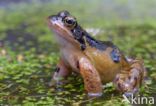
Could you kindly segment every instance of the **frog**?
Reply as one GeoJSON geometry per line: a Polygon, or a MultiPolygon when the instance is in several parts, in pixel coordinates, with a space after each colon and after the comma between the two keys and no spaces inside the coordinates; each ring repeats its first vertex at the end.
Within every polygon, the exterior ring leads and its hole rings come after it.
{"type": "Polygon", "coordinates": [[[64,81],[72,72],[76,72],[77,73],[82,77],[84,84],[84,88],[88,95],[89,96],[91,96],[98,97],[103,95],[103,85],[112,81],[116,89],[120,92],[124,94],[134,94],[138,91],[142,84],[143,84],[146,71],[143,60],[141,59],[134,58],[130,58],[126,57],[122,51],[114,44],[110,41],[104,41],[98,40],[93,37],[86,31],[80,26],[76,18],[67,11],[63,10],[54,15],[50,15],[47,19],[47,21],[49,28],[53,31],[54,35],[59,47],[60,54],[60,58],[52,77],[53,82],[57,85],[64,81]]]}

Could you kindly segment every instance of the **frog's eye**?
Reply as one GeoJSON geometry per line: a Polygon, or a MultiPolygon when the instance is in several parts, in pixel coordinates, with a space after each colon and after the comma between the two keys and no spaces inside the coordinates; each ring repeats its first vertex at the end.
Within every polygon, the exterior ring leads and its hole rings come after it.
{"type": "Polygon", "coordinates": [[[76,20],[72,17],[65,17],[64,20],[64,24],[69,27],[75,27],[76,23],[76,20]]]}

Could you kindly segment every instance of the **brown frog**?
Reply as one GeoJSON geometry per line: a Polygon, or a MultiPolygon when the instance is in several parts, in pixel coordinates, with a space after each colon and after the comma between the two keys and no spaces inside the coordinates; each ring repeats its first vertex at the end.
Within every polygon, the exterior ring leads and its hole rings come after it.
{"type": "Polygon", "coordinates": [[[53,15],[48,17],[48,24],[50,28],[51,29],[52,29],[56,36],[55,36],[60,48],[61,57],[56,70],[53,76],[53,80],[57,83],[61,82],[61,81],[69,75],[72,71],[80,73],[84,81],[85,89],[88,93],[89,96],[101,96],[102,94],[102,84],[113,81],[116,88],[120,91],[124,93],[135,93],[141,85],[143,81],[143,79],[145,75],[145,69],[142,60],[126,58],[116,45],[109,41],[100,41],[95,39],[80,26],[77,21],[75,17],[74,17],[67,11],[62,11],[55,15],[53,15]]]}

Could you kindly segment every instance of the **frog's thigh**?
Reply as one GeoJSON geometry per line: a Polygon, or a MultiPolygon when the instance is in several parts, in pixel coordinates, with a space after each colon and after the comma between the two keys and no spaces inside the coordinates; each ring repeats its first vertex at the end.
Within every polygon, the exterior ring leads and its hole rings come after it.
{"type": "Polygon", "coordinates": [[[84,80],[85,88],[87,91],[89,96],[101,96],[102,94],[102,85],[101,80],[99,74],[95,68],[90,62],[87,58],[80,58],[79,63],[80,74],[81,74],[84,80]]]}
{"type": "Polygon", "coordinates": [[[127,70],[122,70],[120,74],[117,75],[114,81],[115,84],[118,90],[121,90],[119,91],[123,92],[128,95],[132,93],[136,93],[137,92],[139,87],[140,87],[142,82],[143,82],[144,72],[145,74],[145,69],[142,61],[140,60],[131,60],[129,64],[130,64],[130,68],[127,70]]]}
{"type": "Polygon", "coordinates": [[[65,83],[64,78],[65,78],[71,73],[69,69],[65,66],[64,62],[60,59],[59,63],[57,64],[56,69],[53,75],[51,85],[53,85],[57,84],[55,85],[59,84],[63,84],[64,81],[65,83]]]}

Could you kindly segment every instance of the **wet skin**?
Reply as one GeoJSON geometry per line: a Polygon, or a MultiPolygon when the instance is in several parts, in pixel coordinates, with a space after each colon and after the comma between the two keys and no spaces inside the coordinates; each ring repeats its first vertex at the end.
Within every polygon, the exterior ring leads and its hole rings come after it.
{"type": "Polygon", "coordinates": [[[127,94],[132,93],[136,93],[141,85],[145,76],[146,71],[144,67],[143,62],[142,60],[126,58],[125,57],[122,53],[112,42],[106,41],[100,41],[95,39],[80,26],[76,20],[76,18],[71,15],[68,11],[62,11],[55,15],[53,15],[48,17],[48,24],[55,34],[56,39],[59,45],[61,54],[59,63],[57,64],[57,68],[53,76],[52,80],[57,84],[63,81],[64,78],[68,77],[68,76],[72,71],[80,73],[84,81],[85,86],[85,90],[87,91],[89,96],[101,96],[102,94],[102,84],[104,84],[113,81],[116,88],[123,93],[127,94]]]}

